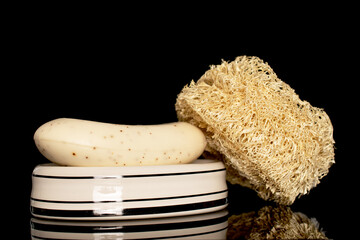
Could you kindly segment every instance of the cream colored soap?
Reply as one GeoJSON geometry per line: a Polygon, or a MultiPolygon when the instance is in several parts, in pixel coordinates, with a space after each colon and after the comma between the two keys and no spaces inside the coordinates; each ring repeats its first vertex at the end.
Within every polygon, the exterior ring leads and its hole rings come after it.
{"type": "Polygon", "coordinates": [[[204,151],[206,144],[206,140],[204,135],[200,129],[188,123],[182,122],[178,122],[155,125],[122,125],[75,119],[63,118],[59,118],[46,123],[37,129],[34,135],[35,144],[39,150],[46,158],[55,163],[60,165],[77,166],[131,166],[175,164],[188,163],[198,158],[204,151]]]}

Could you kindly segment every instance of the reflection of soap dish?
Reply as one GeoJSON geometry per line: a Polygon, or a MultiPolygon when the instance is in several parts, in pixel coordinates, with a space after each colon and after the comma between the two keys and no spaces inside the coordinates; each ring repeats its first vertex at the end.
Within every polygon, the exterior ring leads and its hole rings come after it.
{"type": "Polygon", "coordinates": [[[189,164],[131,167],[73,167],[59,166],[52,164],[41,164],[34,169],[32,178],[33,182],[31,197],[31,211],[34,216],[45,218],[71,220],[116,220],[153,218],[190,215],[212,212],[223,209],[227,206],[227,187],[225,179],[225,169],[222,162],[213,160],[203,160],[199,159],[189,164]]]}
{"type": "Polygon", "coordinates": [[[165,218],[134,220],[110,221],[66,221],[50,220],[34,218],[31,221],[31,234],[34,239],[89,239],[87,240],[96,239],[213,239],[226,239],[227,223],[227,217],[228,213],[225,209],[216,212],[187,216],[165,218]]]}

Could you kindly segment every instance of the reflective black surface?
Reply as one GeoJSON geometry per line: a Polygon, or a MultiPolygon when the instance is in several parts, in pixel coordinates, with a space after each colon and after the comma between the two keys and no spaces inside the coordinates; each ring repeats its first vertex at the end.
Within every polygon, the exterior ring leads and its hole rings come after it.
{"type": "Polygon", "coordinates": [[[31,218],[31,235],[33,239],[132,239],[210,239],[214,240],[235,239],[327,239],[326,233],[320,226],[318,221],[314,218],[309,218],[304,214],[300,212],[293,212],[290,207],[282,206],[266,206],[256,211],[229,216],[226,209],[218,211],[202,214],[177,217],[145,219],[141,220],[105,221],[63,221],[47,219],[31,218]]]}
{"type": "MultiPolygon", "coordinates": [[[[326,229],[329,225],[325,226],[312,216],[307,216],[304,212],[294,211],[292,207],[273,204],[268,204],[255,210],[255,205],[247,204],[253,211],[238,212],[233,198],[230,196],[232,204],[229,208],[202,214],[188,215],[177,217],[157,218],[130,220],[84,221],[67,221],[32,217],[30,223],[30,233],[33,239],[141,239],[240,239],[325,239],[334,237],[332,232],[326,229]]],[[[245,205],[244,201],[238,203],[245,205]]]]}
{"type": "Polygon", "coordinates": [[[49,220],[34,218],[31,219],[31,234],[34,239],[38,238],[43,239],[53,238],[60,239],[64,238],[79,239],[156,239],[226,239],[228,213],[225,209],[220,211],[198,215],[167,218],[158,218],[138,220],[108,221],[65,221],[49,220]]]}
{"type": "MultiPolygon", "coordinates": [[[[352,218],[357,216],[356,210],[358,182],[357,163],[357,140],[352,137],[358,135],[358,97],[357,76],[352,76],[357,70],[357,56],[352,45],[353,37],[344,27],[348,22],[338,25],[332,14],[317,19],[318,14],[327,11],[319,9],[310,14],[311,21],[292,24],[287,17],[276,23],[269,23],[257,26],[257,34],[267,30],[267,34],[254,35],[242,30],[243,22],[239,12],[229,16],[240,16],[226,22],[238,22],[230,27],[211,13],[192,33],[186,30],[191,24],[181,28],[164,26],[162,21],[153,23],[149,22],[129,28],[127,20],[120,21],[113,27],[106,28],[107,24],[99,26],[90,22],[79,25],[64,20],[64,16],[40,18],[33,14],[16,27],[11,47],[13,53],[8,62],[12,64],[11,80],[7,86],[2,88],[6,98],[2,99],[5,123],[3,128],[7,136],[6,158],[12,165],[9,171],[15,175],[10,184],[11,196],[11,205],[7,208],[16,219],[17,226],[22,229],[17,234],[24,234],[28,240],[30,234],[30,207],[31,173],[36,164],[47,162],[37,150],[32,139],[35,130],[43,123],[58,117],[68,117],[123,124],[155,124],[177,120],[174,106],[177,95],[192,79],[196,80],[213,64],[221,64],[221,59],[232,61],[237,55],[255,55],[268,62],[281,79],[295,89],[301,99],[309,101],[314,106],[324,108],[330,117],[334,128],[334,137],[336,142],[335,163],[317,187],[311,190],[309,194],[301,197],[290,207],[292,212],[301,212],[309,218],[316,218],[328,238],[343,239],[356,233],[352,218]],[[222,22],[221,26],[212,26],[218,21],[222,22]],[[273,31],[277,26],[279,31],[273,31]]],[[[235,215],[256,212],[267,206],[277,207],[274,203],[262,201],[254,191],[238,186],[229,186],[229,215],[235,215]]],[[[295,19],[310,18],[306,10],[295,19]]]]}

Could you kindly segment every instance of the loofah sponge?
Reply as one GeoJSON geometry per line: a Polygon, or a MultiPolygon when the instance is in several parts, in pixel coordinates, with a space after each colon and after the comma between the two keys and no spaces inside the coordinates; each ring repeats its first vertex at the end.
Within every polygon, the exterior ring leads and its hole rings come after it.
{"type": "Polygon", "coordinates": [[[307,101],[302,101],[292,88],[287,84],[279,79],[271,67],[258,57],[240,56],[230,63],[223,61],[221,65],[213,66],[196,82],[192,81],[189,86],[185,86],[177,98],[175,106],[179,120],[188,122],[202,129],[206,136],[208,143],[206,150],[206,154],[223,160],[227,167],[228,181],[252,188],[265,200],[273,200],[281,204],[292,204],[297,196],[305,194],[312,188],[318,184],[320,179],[328,173],[329,168],[334,162],[334,150],[333,129],[330,119],[324,110],[311,106],[307,101]]]}
{"type": "Polygon", "coordinates": [[[315,218],[309,219],[305,214],[298,212],[294,213],[289,207],[281,206],[276,207],[266,206],[255,212],[243,213],[239,215],[232,215],[228,220],[229,225],[227,233],[227,239],[233,240],[238,239],[247,239],[251,240],[266,239],[328,239],[323,231],[319,228],[319,224],[315,218]]]}

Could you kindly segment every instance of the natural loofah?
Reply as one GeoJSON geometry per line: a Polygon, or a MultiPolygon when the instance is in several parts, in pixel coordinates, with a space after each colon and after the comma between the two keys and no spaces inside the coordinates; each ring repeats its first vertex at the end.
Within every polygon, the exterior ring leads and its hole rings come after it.
{"type": "Polygon", "coordinates": [[[311,106],[307,101],[302,101],[292,88],[287,84],[279,79],[270,66],[257,57],[240,56],[230,63],[223,61],[221,65],[213,66],[196,82],[192,81],[189,86],[185,86],[179,95],[175,106],[179,120],[188,122],[202,129],[207,137],[208,144],[206,152],[223,160],[227,166],[228,180],[232,183],[237,183],[255,189],[262,198],[275,201],[282,204],[292,204],[297,196],[304,194],[319,183],[319,180],[327,174],[330,166],[334,163],[334,150],[333,129],[330,119],[324,110],[311,106]]]}
{"type": "Polygon", "coordinates": [[[265,206],[257,212],[244,213],[239,215],[232,215],[228,220],[228,224],[227,239],[231,240],[242,239],[254,240],[271,239],[328,239],[323,231],[319,228],[319,224],[315,218],[310,219],[302,213],[298,212],[294,213],[289,207],[281,206],[277,207],[265,206]]]}

